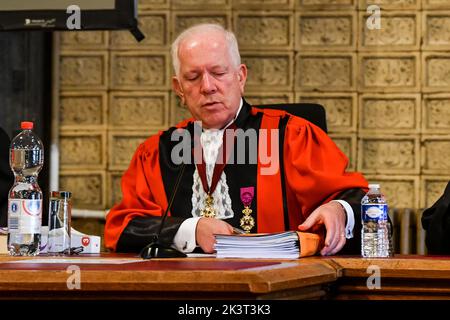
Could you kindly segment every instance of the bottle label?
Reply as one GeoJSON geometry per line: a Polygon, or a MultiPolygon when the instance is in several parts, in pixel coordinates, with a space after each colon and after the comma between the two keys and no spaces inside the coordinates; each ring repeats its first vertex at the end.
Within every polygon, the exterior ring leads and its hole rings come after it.
{"type": "Polygon", "coordinates": [[[360,207],[362,208],[361,213],[363,222],[388,220],[388,206],[385,204],[365,204],[360,207]]]}
{"type": "Polygon", "coordinates": [[[21,199],[9,199],[8,206],[8,231],[11,233],[18,233],[29,234],[40,233],[41,226],[42,210],[42,199],[35,200],[21,199]]]}

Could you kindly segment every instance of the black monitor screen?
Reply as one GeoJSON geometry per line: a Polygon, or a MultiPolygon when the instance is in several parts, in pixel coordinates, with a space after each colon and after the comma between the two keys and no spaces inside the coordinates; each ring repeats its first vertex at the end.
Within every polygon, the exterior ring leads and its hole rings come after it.
{"type": "Polygon", "coordinates": [[[98,10],[115,9],[115,0],[0,0],[0,11],[15,11],[38,10],[63,10],[67,9],[70,5],[75,5],[79,6],[83,10],[98,10]]]}
{"type": "Polygon", "coordinates": [[[138,29],[137,16],[137,0],[0,0],[0,31],[25,30],[69,30],[73,31],[94,30],[110,30],[127,29],[131,31],[138,40],[142,40],[143,36],[138,29]],[[75,6],[79,19],[79,23],[73,23],[74,7],[75,6]]]}

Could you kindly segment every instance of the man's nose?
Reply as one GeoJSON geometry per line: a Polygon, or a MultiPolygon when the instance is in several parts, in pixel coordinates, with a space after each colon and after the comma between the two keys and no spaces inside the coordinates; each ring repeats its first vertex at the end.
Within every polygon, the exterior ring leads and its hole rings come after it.
{"type": "Polygon", "coordinates": [[[207,73],[204,73],[202,77],[201,85],[201,89],[203,93],[208,94],[214,93],[217,90],[213,77],[207,73]]]}

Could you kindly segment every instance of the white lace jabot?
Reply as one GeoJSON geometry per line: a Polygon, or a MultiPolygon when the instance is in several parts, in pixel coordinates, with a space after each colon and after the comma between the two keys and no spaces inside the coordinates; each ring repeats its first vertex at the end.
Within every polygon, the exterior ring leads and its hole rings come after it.
{"type": "MultiPolygon", "coordinates": [[[[208,185],[211,185],[211,182],[215,164],[218,153],[223,141],[224,130],[218,130],[214,129],[208,130],[205,129],[202,133],[200,138],[200,142],[203,149],[204,160],[206,164],[206,172],[208,185]]],[[[214,207],[216,210],[216,218],[221,219],[225,219],[232,218],[234,215],[231,205],[231,199],[229,195],[229,189],[226,180],[226,176],[225,172],[222,172],[217,186],[212,195],[214,200],[214,207]]],[[[207,195],[203,188],[200,177],[196,167],[193,178],[192,213],[193,217],[201,217],[201,211],[204,207],[205,199],[207,195]]]]}
{"type": "MultiPolygon", "coordinates": [[[[212,177],[217,156],[220,148],[223,142],[224,129],[219,130],[215,129],[204,129],[201,135],[200,140],[206,165],[206,169],[208,185],[211,185],[212,177]]],[[[212,195],[214,200],[214,207],[216,211],[216,219],[225,219],[232,218],[234,215],[232,208],[225,172],[222,172],[216,188],[212,195]]],[[[193,217],[201,217],[201,211],[204,207],[205,199],[207,195],[204,190],[196,166],[193,178],[192,213],[193,217]]],[[[236,119],[242,108],[243,104],[242,98],[235,117],[225,128],[226,128],[236,119]]]]}

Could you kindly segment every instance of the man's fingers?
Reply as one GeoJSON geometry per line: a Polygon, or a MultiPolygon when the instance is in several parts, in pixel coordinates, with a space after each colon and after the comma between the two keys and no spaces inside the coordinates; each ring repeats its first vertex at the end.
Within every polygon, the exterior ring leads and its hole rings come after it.
{"type": "Polygon", "coordinates": [[[334,230],[333,231],[330,227],[326,232],[325,245],[321,252],[322,255],[328,255],[330,251],[334,248],[337,243],[337,242],[334,230]]]}
{"type": "Polygon", "coordinates": [[[209,253],[214,252],[215,234],[232,234],[233,228],[227,223],[221,220],[216,219],[212,218],[201,218],[197,225],[196,234],[196,238],[197,244],[201,247],[204,252],[209,253]]]}
{"type": "Polygon", "coordinates": [[[335,245],[339,239],[337,234],[339,229],[338,225],[332,220],[327,223],[325,223],[326,232],[325,245],[329,247],[335,245]]]}
{"type": "Polygon", "coordinates": [[[346,241],[345,233],[343,232],[341,233],[340,234],[339,239],[335,247],[333,248],[329,248],[328,256],[329,255],[333,255],[340,251],[343,247],[345,245],[346,241]]]}
{"type": "Polygon", "coordinates": [[[325,246],[321,251],[322,256],[323,255],[333,255],[340,251],[345,244],[346,241],[345,234],[344,230],[340,230],[342,231],[337,232],[332,235],[330,235],[330,244],[325,246]]]}
{"type": "Polygon", "coordinates": [[[324,245],[324,247],[321,252],[323,255],[328,254],[334,249],[337,244],[339,240],[339,226],[334,223],[331,221],[327,222],[329,223],[325,223],[326,233],[324,245]]]}
{"type": "Polygon", "coordinates": [[[305,231],[311,228],[316,224],[318,219],[317,214],[316,215],[314,211],[302,224],[298,226],[298,229],[301,231],[305,231]]]}
{"type": "Polygon", "coordinates": [[[337,245],[334,249],[330,254],[333,255],[340,251],[344,246],[346,242],[346,238],[344,232],[342,235],[341,233],[340,239],[337,245]]]}

